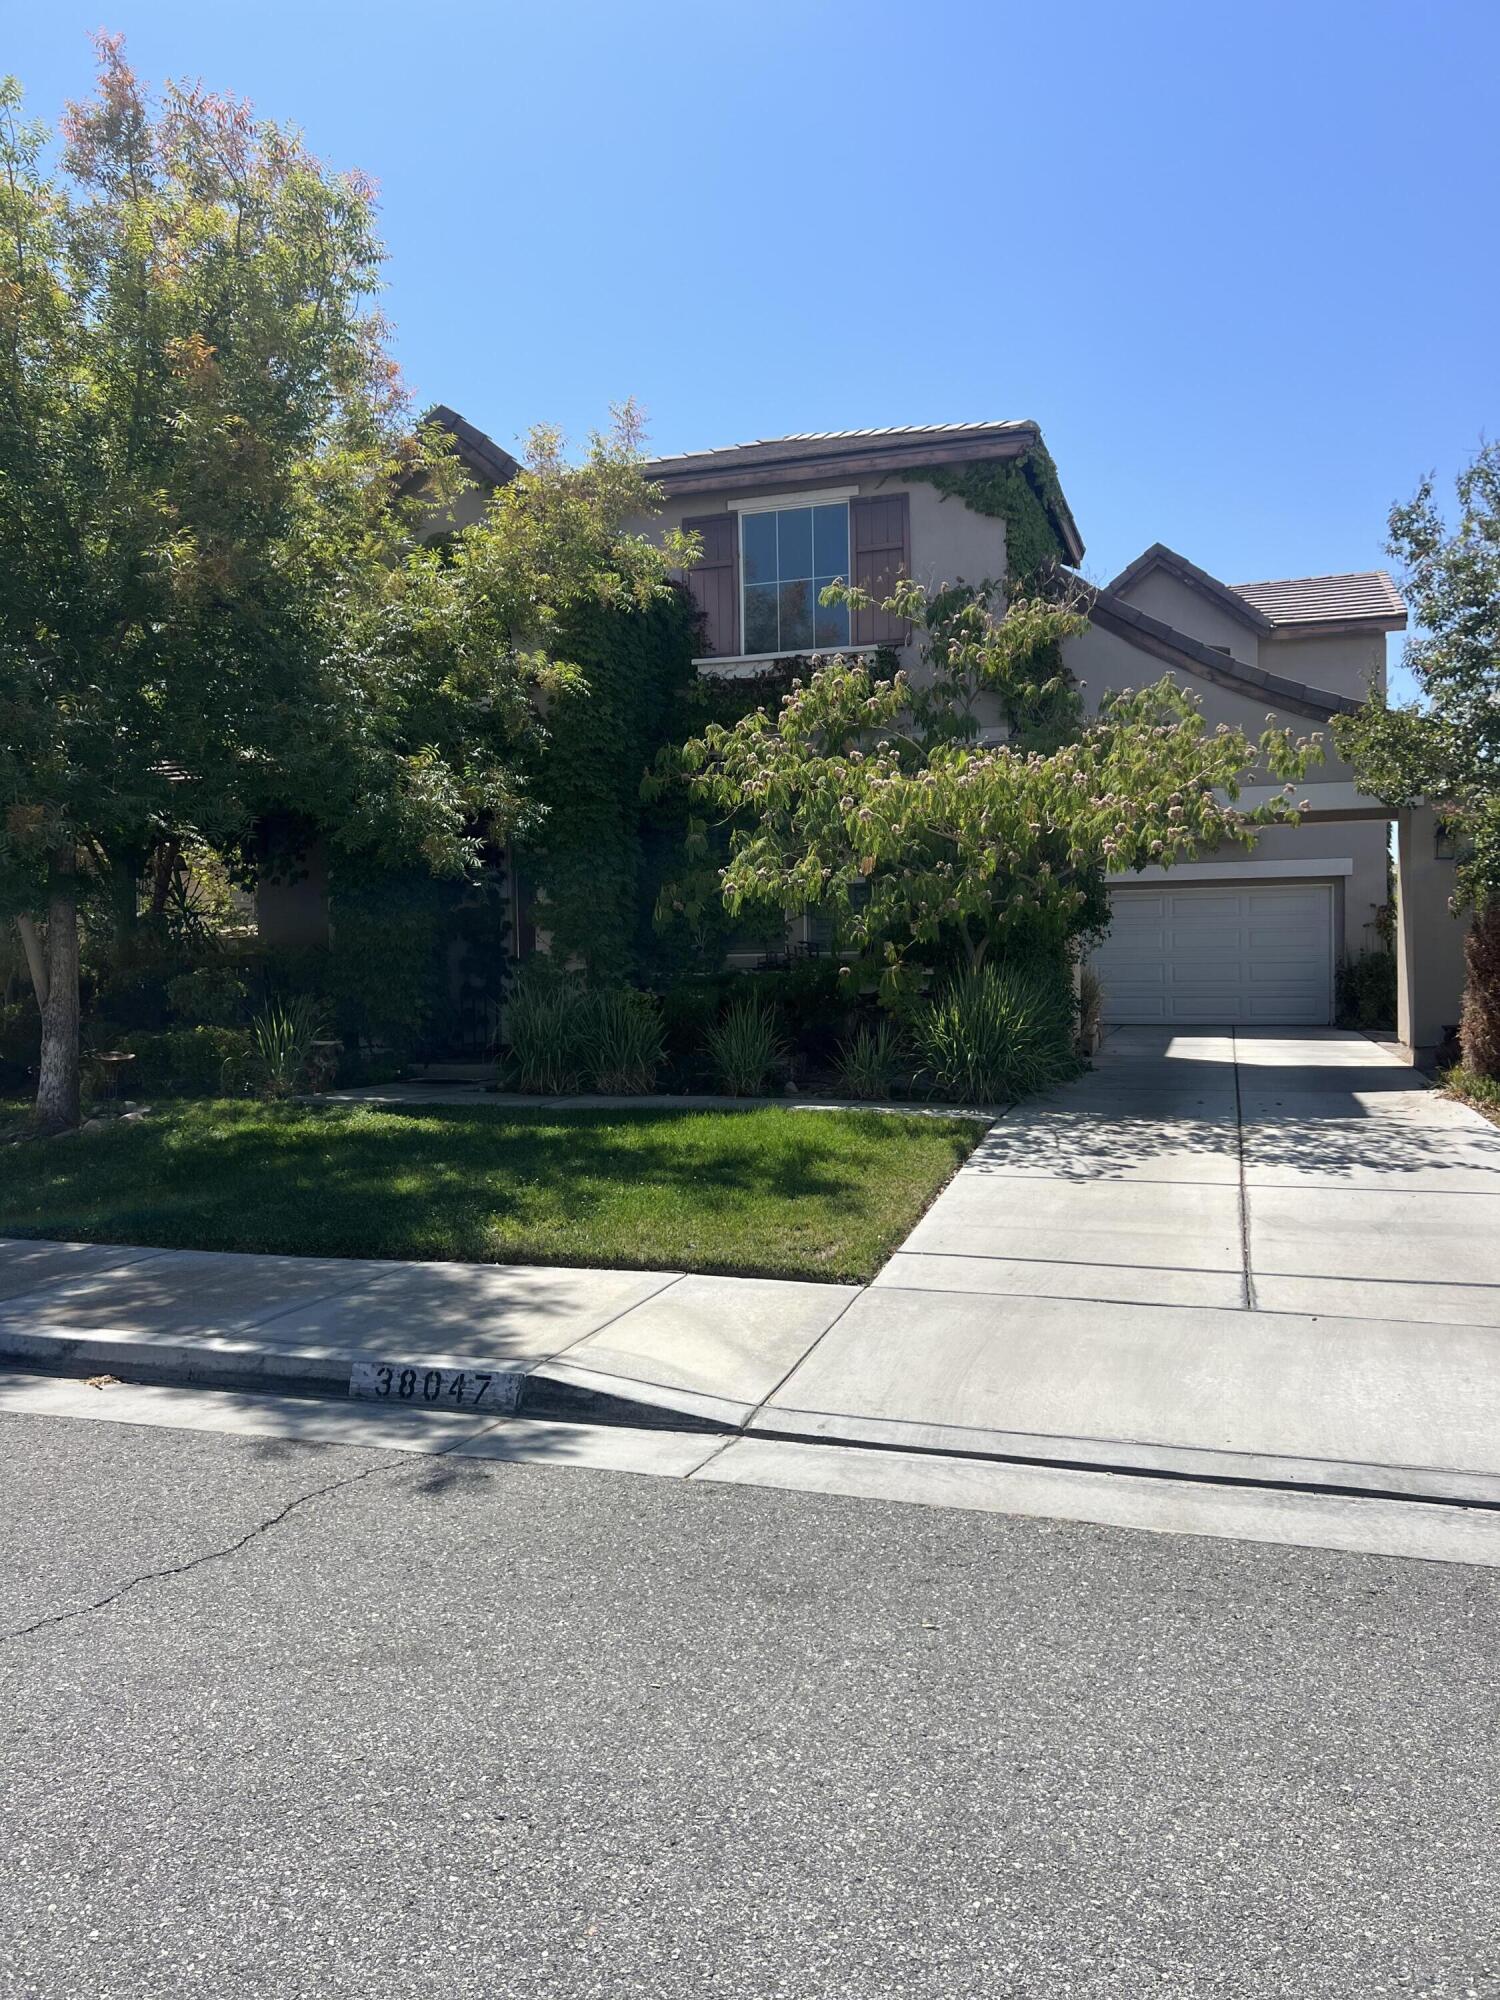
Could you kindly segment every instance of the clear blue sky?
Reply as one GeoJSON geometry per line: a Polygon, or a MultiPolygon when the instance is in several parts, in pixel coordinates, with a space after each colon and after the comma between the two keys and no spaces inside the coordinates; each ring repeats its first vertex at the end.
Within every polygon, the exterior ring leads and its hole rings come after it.
{"type": "Polygon", "coordinates": [[[119,28],[145,77],[198,75],[305,129],[317,151],[379,180],[390,259],[388,304],[403,365],[419,398],[449,402],[505,443],[543,417],[579,435],[627,393],[642,401],[662,452],[808,429],[1025,416],[1041,421],[1100,579],[1159,537],[1229,581],[1380,564],[1386,510],[1430,466],[1446,481],[1499,419],[1500,5],[1491,0],[1264,0],[1246,4],[1013,0],[761,0],[753,7],[689,0],[356,0],[11,0],[1,54],[44,117],[90,83],[89,28],[119,28]]]}

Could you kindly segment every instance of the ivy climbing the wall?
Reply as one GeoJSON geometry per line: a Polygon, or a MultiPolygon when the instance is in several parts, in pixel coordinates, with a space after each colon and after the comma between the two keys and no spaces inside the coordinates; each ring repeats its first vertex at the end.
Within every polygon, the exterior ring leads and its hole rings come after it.
{"type": "Polygon", "coordinates": [[[672,591],[645,610],[591,605],[570,614],[557,634],[555,654],[580,668],[583,682],[556,695],[545,717],[548,739],[535,761],[530,790],[542,813],[537,831],[521,852],[523,875],[536,896],[537,929],[550,934],[552,954],[562,963],[578,961],[598,984],[618,983],[636,974],[641,918],[643,837],[640,778],[663,743],[688,730],[684,703],[693,685],[698,613],[685,592],[672,591]]]}
{"type": "Polygon", "coordinates": [[[1029,585],[1045,570],[1069,558],[1054,523],[1054,512],[1065,504],[1054,463],[1044,446],[1038,445],[1023,457],[928,469],[911,475],[958,499],[977,513],[1005,521],[1008,578],[1012,585],[1029,585]]]}

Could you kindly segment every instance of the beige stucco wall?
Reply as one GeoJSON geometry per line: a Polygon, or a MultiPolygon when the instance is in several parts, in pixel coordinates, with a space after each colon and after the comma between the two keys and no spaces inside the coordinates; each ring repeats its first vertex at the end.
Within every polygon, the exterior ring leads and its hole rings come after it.
{"type": "MultiPolygon", "coordinates": [[[[1210,727],[1224,721],[1255,739],[1266,727],[1290,727],[1298,736],[1321,736],[1328,755],[1298,786],[1298,792],[1315,802],[1319,786],[1351,784],[1353,775],[1348,766],[1332,755],[1331,737],[1325,726],[1300,714],[1278,711],[1263,699],[1241,694],[1167,665],[1095,625],[1087,633],[1065,643],[1064,660],[1084,686],[1085,703],[1092,712],[1106,691],[1148,686],[1167,678],[1196,698],[1210,727]]],[[[1301,873],[1314,862],[1350,863],[1353,873],[1328,873],[1334,884],[1342,951],[1351,955],[1376,944],[1370,921],[1387,894],[1386,865],[1389,831],[1386,819],[1310,822],[1266,829],[1248,849],[1237,842],[1197,857],[1201,861],[1252,860],[1259,863],[1286,862],[1301,873]]],[[[1267,772],[1247,772],[1245,784],[1267,781],[1267,772]]]]}
{"type": "MultiPolygon", "coordinates": [[[[942,495],[926,481],[870,476],[858,479],[790,482],[775,489],[771,497],[849,490],[860,497],[884,497],[903,492],[909,497],[912,578],[928,589],[961,580],[972,584],[1003,581],[1006,571],[1004,521],[974,512],[958,497],[942,495]]],[[[656,540],[688,520],[724,511],[751,512],[765,505],[769,489],[756,491],[740,489],[709,496],[698,495],[669,501],[659,516],[630,524],[634,531],[650,533],[656,540]]]]}
{"type": "Polygon", "coordinates": [[[1387,638],[1382,632],[1328,637],[1267,637],[1261,641],[1259,664],[1263,671],[1361,701],[1373,689],[1385,689],[1387,638]]]}
{"type": "Polygon", "coordinates": [[[1402,811],[1397,828],[1399,881],[1397,944],[1398,970],[1398,1035],[1414,1061],[1426,1062],[1435,1056],[1444,1039],[1458,1024],[1465,981],[1464,946],[1469,924],[1467,915],[1455,916],[1450,906],[1456,883],[1455,862],[1436,858],[1436,814],[1426,806],[1402,811]]]}
{"type": "Polygon", "coordinates": [[[1093,711],[1106,691],[1143,687],[1167,678],[1196,697],[1211,727],[1222,721],[1257,738],[1267,727],[1290,727],[1296,735],[1321,739],[1326,761],[1311,768],[1303,786],[1353,782],[1353,770],[1334,754],[1331,733],[1326,724],[1298,713],[1278,710],[1269,698],[1242,694],[1165,663],[1096,625],[1079,637],[1065,642],[1064,661],[1085,688],[1086,705],[1093,711]]]}
{"type": "Polygon", "coordinates": [[[1118,594],[1127,604],[1210,646],[1227,647],[1233,659],[1249,665],[1266,664],[1258,658],[1258,634],[1252,627],[1214,602],[1207,594],[1156,568],[1118,594]]]}

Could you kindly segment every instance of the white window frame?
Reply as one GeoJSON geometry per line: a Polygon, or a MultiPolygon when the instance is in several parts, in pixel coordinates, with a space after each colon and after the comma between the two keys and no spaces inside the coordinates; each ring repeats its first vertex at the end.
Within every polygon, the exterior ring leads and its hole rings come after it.
{"type": "MultiPolygon", "coordinates": [[[[739,616],[741,636],[746,632],[744,526],[747,515],[796,510],[848,503],[858,496],[858,488],[853,486],[805,493],[756,497],[753,503],[737,507],[738,525],[739,616]]],[[[851,644],[842,646],[805,648],[800,651],[784,648],[765,653],[735,655],[735,663],[767,662],[793,657],[831,657],[854,650],[851,644]]],[[[852,522],[848,523],[849,567],[853,566],[852,522]]],[[[852,583],[852,575],[845,581],[852,583]]]]}

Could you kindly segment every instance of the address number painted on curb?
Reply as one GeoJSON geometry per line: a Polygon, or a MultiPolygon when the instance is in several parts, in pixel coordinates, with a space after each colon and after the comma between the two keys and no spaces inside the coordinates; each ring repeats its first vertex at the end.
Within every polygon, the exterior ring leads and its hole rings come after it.
{"type": "Polygon", "coordinates": [[[352,1365],[348,1395],[405,1406],[452,1410],[460,1409],[503,1414],[515,1410],[523,1377],[514,1370],[441,1367],[398,1361],[359,1361],[352,1365]]]}

